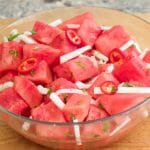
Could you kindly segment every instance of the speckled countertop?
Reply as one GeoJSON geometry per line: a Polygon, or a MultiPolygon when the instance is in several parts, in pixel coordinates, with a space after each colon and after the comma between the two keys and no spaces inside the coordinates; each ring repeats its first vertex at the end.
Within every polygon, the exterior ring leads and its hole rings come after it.
{"type": "Polygon", "coordinates": [[[58,7],[68,6],[81,6],[85,5],[90,6],[96,6],[112,8],[120,9],[124,11],[131,12],[150,12],[150,0],[0,0],[0,16],[12,18],[10,17],[19,17],[26,16],[38,11],[50,9],[58,7]]]}

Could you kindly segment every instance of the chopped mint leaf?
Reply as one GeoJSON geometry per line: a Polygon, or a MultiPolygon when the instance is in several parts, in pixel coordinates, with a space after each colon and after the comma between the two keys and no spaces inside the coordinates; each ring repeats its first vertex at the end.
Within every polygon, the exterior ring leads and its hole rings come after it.
{"type": "Polygon", "coordinates": [[[13,49],[11,50],[9,50],[9,54],[12,55],[13,55],[14,58],[18,57],[18,51],[13,49]]]}
{"type": "Polygon", "coordinates": [[[35,70],[31,70],[30,73],[31,76],[34,76],[35,74],[35,70]]]}
{"type": "Polygon", "coordinates": [[[103,132],[105,132],[105,133],[109,131],[110,125],[109,121],[104,121],[103,124],[103,132]]]}
{"type": "Polygon", "coordinates": [[[32,35],[36,34],[37,32],[35,30],[31,30],[32,35]]]}
{"type": "Polygon", "coordinates": [[[123,87],[135,87],[133,85],[128,82],[124,82],[123,87]]]}
{"type": "Polygon", "coordinates": [[[52,92],[52,88],[49,88],[48,92],[47,93],[49,96],[52,92]]]}
{"type": "Polygon", "coordinates": [[[82,62],[79,61],[75,62],[75,63],[83,69],[85,69],[85,66],[82,62]]]}
{"type": "Polygon", "coordinates": [[[64,102],[67,103],[68,95],[66,94],[63,95],[64,99],[64,102]]]}
{"type": "Polygon", "coordinates": [[[8,41],[12,41],[20,35],[21,34],[10,34],[8,38],[8,41]]]}
{"type": "Polygon", "coordinates": [[[117,88],[116,87],[112,87],[111,92],[111,93],[115,93],[117,90],[117,88]]]}

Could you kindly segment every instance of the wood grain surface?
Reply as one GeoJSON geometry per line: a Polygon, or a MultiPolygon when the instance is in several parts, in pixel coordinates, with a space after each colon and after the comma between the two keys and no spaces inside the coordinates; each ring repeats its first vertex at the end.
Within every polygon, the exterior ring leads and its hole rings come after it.
{"type": "MultiPolygon", "coordinates": [[[[100,149],[103,150],[150,150],[150,117],[145,121],[144,121],[139,125],[130,133],[125,137],[112,145],[108,147],[100,149]]],[[[38,145],[24,138],[11,129],[1,120],[0,121],[0,150],[48,150],[48,149],[38,145]]],[[[1,19],[0,17],[0,28],[2,28],[17,19],[1,19]]],[[[150,13],[144,13],[146,14],[138,13],[133,14],[136,15],[140,17],[148,22],[150,22],[150,13]]]]}

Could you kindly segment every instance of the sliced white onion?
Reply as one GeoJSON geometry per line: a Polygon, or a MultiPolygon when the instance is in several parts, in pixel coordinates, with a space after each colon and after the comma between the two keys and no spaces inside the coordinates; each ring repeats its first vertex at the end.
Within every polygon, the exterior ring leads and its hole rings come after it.
{"type": "Polygon", "coordinates": [[[6,82],[2,84],[0,84],[0,91],[2,91],[10,87],[13,87],[14,85],[14,83],[10,81],[9,81],[7,82],[6,82]]]}
{"type": "Polygon", "coordinates": [[[53,27],[57,27],[58,25],[62,24],[63,21],[60,19],[58,19],[54,21],[48,24],[53,27]]]}
{"type": "Polygon", "coordinates": [[[135,41],[134,45],[137,50],[141,55],[142,51],[138,43],[136,42],[135,41]]]}
{"type": "Polygon", "coordinates": [[[139,57],[142,59],[143,59],[148,51],[150,51],[150,49],[149,48],[145,48],[142,52],[139,57]]]}
{"type": "MultiPolygon", "coordinates": [[[[74,125],[74,131],[76,143],[78,145],[82,145],[82,143],[80,133],[80,126],[78,125],[74,125]]],[[[74,119],[73,122],[76,123],[79,121],[76,119],[74,119]]]]}
{"type": "Polygon", "coordinates": [[[29,36],[33,34],[29,31],[25,31],[23,34],[27,36],[29,36]]]}
{"type": "Polygon", "coordinates": [[[94,50],[93,53],[94,56],[100,60],[100,62],[98,63],[102,64],[107,63],[109,59],[107,58],[109,57],[107,57],[98,51],[94,50]]]}
{"type": "Polygon", "coordinates": [[[4,42],[8,42],[8,38],[5,36],[4,35],[3,40],[4,42]]]}
{"type": "Polygon", "coordinates": [[[128,117],[124,120],[126,121],[124,121],[112,131],[109,135],[109,136],[113,136],[115,134],[128,124],[131,120],[132,119],[128,117]]]}
{"type": "Polygon", "coordinates": [[[45,95],[48,93],[49,89],[42,86],[43,85],[38,85],[37,88],[40,93],[40,94],[45,95]]]}
{"type": "Polygon", "coordinates": [[[109,30],[113,27],[109,26],[101,26],[99,27],[103,30],[109,30]]]}
{"type": "Polygon", "coordinates": [[[49,97],[52,101],[58,108],[62,110],[63,109],[65,105],[56,93],[51,93],[49,97]]]}
{"type": "Polygon", "coordinates": [[[78,81],[75,83],[78,88],[81,89],[89,89],[89,87],[93,84],[86,84],[80,81],[78,81]]]}
{"type": "Polygon", "coordinates": [[[134,42],[136,41],[130,40],[122,46],[120,48],[121,51],[124,51],[136,43],[134,42]]]}
{"type": "Polygon", "coordinates": [[[16,39],[16,40],[20,40],[28,44],[33,44],[38,43],[30,37],[27,36],[23,34],[19,35],[16,39]]]}
{"type": "MultiPolygon", "coordinates": [[[[130,93],[133,94],[131,93],[144,94],[150,94],[150,87],[124,87],[118,86],[118,91],[117,89],[116,93],[124,94],[128,94],[130,93]]],[[[94,90],[94,94],[102,94],[103,93],[100,88],[101,87],[95,87],[94,90]]]]}
{"type": "Polygon", "coordinates": [[[80,24],[66,24],[66,27],[69,29],[79,29],[80,28],[80,24]]]}
{"type": "Polygon", "coordinates": [[[95,82],[99,76],[98,74],[97,76],[93,77],[89,82],[89,84],[91,84],[95,82]]]}
{"type": "Polygon", "coordinates": [[[82,54],[87,51],[91,50],[92,47],[90,45],[86,45],[88,46],[85,46],[81,48],[75,50],[71,52],[61,56],[60,58],[60,62],[61,64],[67,62],[67,61],[72,59],[82,54]]]}
{"type": "Polygon", "coordinates": [[[56,91],[57,96],[58,95],[61,94],[69,93],[67,94],[79,94],[86,95],[82,90],[76,89],[60,89],[56,91]]]}
{"type": "Polygon", "coordinates": [[[112,64],[110,64],[107,68],[107,70],[105,70],[109,73],[112,73],[114,69],[114,65],[112,64]]]}
{"type": "Polygon", "coordinates": [[[17,29],[13,29],[10,33],[11,35],[15,35],[18,34],[18,30],[17,29]]]}

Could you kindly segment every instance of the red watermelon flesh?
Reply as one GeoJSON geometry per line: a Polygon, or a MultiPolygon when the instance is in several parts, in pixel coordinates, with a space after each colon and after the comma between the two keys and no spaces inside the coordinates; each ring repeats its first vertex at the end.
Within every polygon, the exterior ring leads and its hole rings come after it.
{"type": "Polygon", "coordinates": [[[135,93],[137,94],[123,94],[107,95],[102,95],[99,97],[99,101],[107,112],[111,115],[119,113],[124,111],[138,104],[143,101],[150,96],[150,94],[141,94],[135,93]]]}
{"type": "Polygon", "coordinates": [[[65,21],[57,27],[61,28],[59,29],[66,30],[67,29],[66,25],[69,24],[77,24],[81,25],[82,23],[85,19],[89,19],[93,18],[92,14],[89,12],[85,12],[87,13],[84,13],[80,15],[74,17],[70,19],[65,21]]]}
{"type": "Polygon", "coordinates": [[[31,108],[33,108],[41,104],[42,100],[42,96],[39,92],[36,86],[33,82],[24,77],[22,77],[16,76],[14,80],[15,82],[15,90],[25,101],[31,108]]]}
{"type": "Polygon", "coordinates": [[[111,51],[112,50],[115,48],[119,48],[124,44],[131,39],[131,38],[127,32],[124,28],[123,26],[117,25],[118,26],[114,26],[109,30],[107,31],[102,33],[98,38],[95,43],[96,49],[100,51],[102,53],[107,56],[109,56],[109,54],[111,51]]]}
{"type": "Polygon", "coordinates": [[[97,67],[96,69],[96,66],[94,66],[93,62],[87,58],[85,57],[79,57],[81,58],[76,58],[67,62],[66,61],[66,66],[67,64],[68,68],[72,75],[72,79],[75,81],[84,81],[97,75],[98,75],[99,72],[97,67]]]}
{"type": "Polygon", "coordinates": [[[93,18],[89,18],[91,19],[84,19],[82,23],[81,24],[80,29],[79,27],[77,34],[78,32],[79,37],[81,38],[84,45],[88,45],[93,46],[101,31],[100,27],[98,27],[98,26],[93,18]]]}
{"type": "Polygon", "coordinates": [[[71,121],[76,118],[77,119],[79,120],[77,121],[82,121],[87,117],[89,110],[90,102],[91,98],[89,96],[85,95],[76,94],[72,94],[72,95],[68,100],[63,110],[63,112],[65,116],[68,121],[71,121]]]}
{"type": "MultiPolygon", "coordinates": [[[[38,107],[33,109],[31,114],[33,119],[42,121],[53,122],[66,122],[62,112],[51,102],[50,102],[46,104],[42,104],[38,107]]],[[[36,125],[36,130],[37,136],[43,137],[46,138],[52,138],[54,139],[65,138],[65,135],[68,131],[68,127],[64,128],[66,127],[61,127],[49,125],[42,125],[38,124],[40,125],[36,125]]]]}
{"type": "Polygon", "coordinates": [[[30,57],[34,57],[38,59],[39,61],[44,60],[49,64],[47,65],[51,65],[56,61],[60,54],[60,50],[56,49],[53,48],[47,45],[41,44],[25,44],[23,47],[23,58],[26,59],[30,57]]]}
{"type": "Polygon", "coordinates": [[[4,107],[10,111],[19,115],[27,116],[29,115],[30,109],[29,107],[19,95],[15,92],[14,88],[8,88],[4,90],[5,91],[0,92],[0,105],[4,107]]]}
{"type": "Polygon", "coordinates": [[[114,74],[104,72],[99,75],[98,76],[94,83],[92,84],[88,91],[88,92],[92,97],[96,98],[98,96],[94,94],[94,88],[96,87],[100,87],[103,82],[107,81],[111,81],[117,84],[116,85],[120,84],[119,83],[117,79],[112,75],[114,74]]]}
{"type": "Polygon", "coordinates": [[[4,72],[12,70],[16,71],[18,66],[19,66],[20,63],[22,58],[22,44],[21,44],[17,42],[5,42],[7,43],[3,43],[1,47],[2,47],[1,53],[0,66],[1,66],[0,69],[0,74],[2,74],[4,72]]]}
{"type": "Polygon", "coordinates": [[[143,59],[146,63],[150,63],[150,50],[148,50],[143,59]]]}
{"type": "Polygon", "coordinates": [[[52,79],[52,74],[50,69],[47,63],[43,60],[44,61],[40,61],[38,65],[35,69],[31,70],[30,73],[23,75],[32,81],[37,84],[42,84],[46,85],[50,84],[53,80],[52,79]]]}
{"type": "Polygon", "coordinates": [[[51,46],[57,49],[60,49],[61,53],[61,55],[68,53],[78,48],[78,47],[70,42],[67,37],[65,32],[62,32],[60,35],[55,38],[51,44],[51,46]]]}
{"type": "Polygon", "coordinates": [[[138,57],[134,57],[129,60],[127,60],[121,65],[116,66],[113,73],[116,78],[121,82],[127,82],[131,80],[137,81],[141,81],[142,78],[143,80],[146,76],[146,70],[145,66],[146,67],[144,62],[139,58],[138,57]]]}
{"type": "Polygon", "coordinates": [[[42,22],[36,21],[34,25],[33,29],[35,32],[36,33],[32,35],[33,38],[39,42],[45,44],[50,45],[48,44],[52,43],[55,38],[62,32],[59,28],[50,26],[51,25],[46,24],[42,22]]]}

